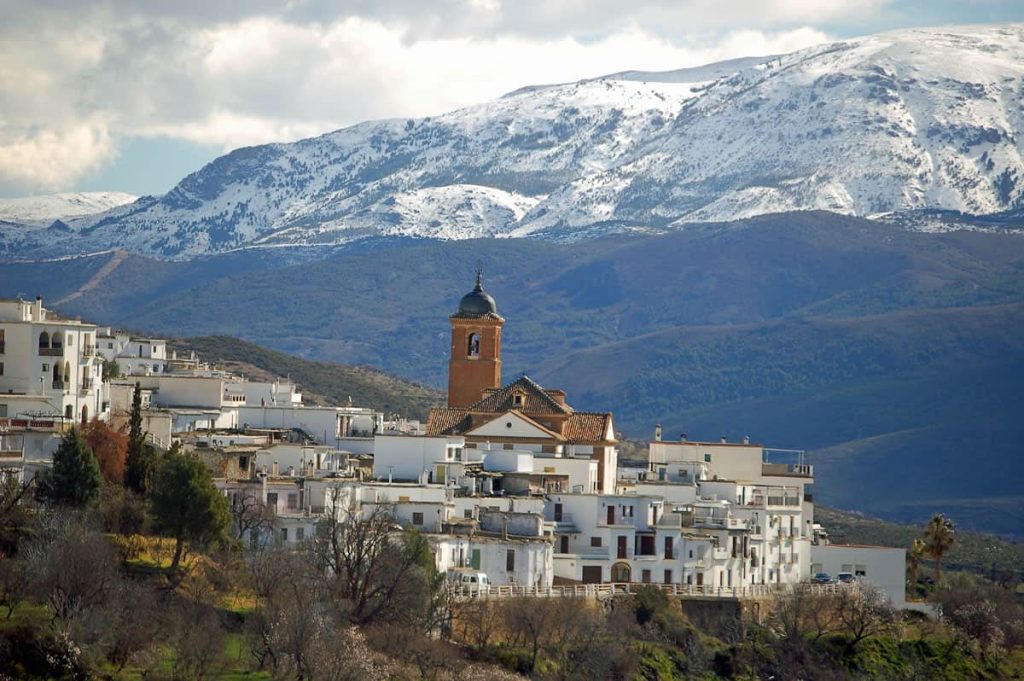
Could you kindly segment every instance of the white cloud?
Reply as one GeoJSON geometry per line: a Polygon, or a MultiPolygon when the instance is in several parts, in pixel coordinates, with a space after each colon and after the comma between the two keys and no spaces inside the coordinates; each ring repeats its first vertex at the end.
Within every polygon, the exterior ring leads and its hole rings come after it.
{"type": "Polygon", "coordinates": [[[626,69],[669,70],[739,56],[785,52],[828,40],[827,34],[799,22],[828,21],[855,11],[871,12],[882,0],[740,0],[730,4],[732,19],[712,0],[634,2],[626,14],[623,2],[458,0],[434,3],[352,0],[346,14],[335,14],[316,1],[289,4],[290,10],[274,13],[273,4],[183,2],[176,14],[146,15],[140,3],[112,0],[96,7],[53,0],[42,9],[26,4],[0,32],[0,190],[5,186],[41,190],[64,189],[116,155],[112,138],[159,135],[230,148],[247,144],[295,140],[371,118],[431,115],[492,98],[525,85],[568,81],[626,69]],[[759,21],[775,30],[743,29],[759,21]]]}
{"type": "Polygon", "coordinates": [[[70,186],[77,178],[99,167],[117,155],[105,125],[85,123],[68,129],[59,130],[43,129],[34,134],[15,137],[0,144],[0,184],[29,191],[56,191],[70,186]]]}

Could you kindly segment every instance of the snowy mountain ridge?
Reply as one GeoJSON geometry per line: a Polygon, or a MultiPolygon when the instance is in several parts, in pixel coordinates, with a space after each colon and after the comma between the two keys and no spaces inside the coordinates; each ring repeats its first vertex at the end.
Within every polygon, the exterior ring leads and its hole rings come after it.
{"type": "Polygon", "coordinates": [[[116,207],[133,202],[140,197],[122,192],[73,192],[4,199],[0,197],[0,220],[12,222],[32,223],[43,222],[50,225],[54,220],[80,217],[104,212],[116,207]]]}
{"type": "Polygon", "coordinates": [[[726,221],[762,214],[798,210],[824,210],[861,216],[929,209],[987,215],[1024,208],[1024,108],[1024,24],[905,30],[813,47],[787,55],[739,60],[663,73],[626,72],[568,84],[522,88],[499,99],[431,118],[366,122],[312,139],[238,149],[181,180],[169,193],[68,221],[71,232],[56,241],[39,228],[0,225],[0,255],[26,254],[42,257],[119,247],[163,257],[184,258],[245,247],[338,244],[372,236],[413,236],[444,239],[532,236],[565,240],[609,232],[674,230],[695,222],[726,221]]]}

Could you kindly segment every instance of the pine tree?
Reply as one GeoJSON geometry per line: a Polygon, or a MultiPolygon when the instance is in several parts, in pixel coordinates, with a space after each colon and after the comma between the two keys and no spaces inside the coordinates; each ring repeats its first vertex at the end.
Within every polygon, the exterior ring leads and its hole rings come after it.
{"type": "Polygon", "coordinates": [[[151,470],[153,466],[153,457],[147,450],[144,433],[142,427],[141,390],[140,384],[136,383],[134,390],[129,422],[128,450],[125,463],[124,482],[125,486],[141,495],[145,495],[151,470]]]}
{"type": "Polygon", "coordinates": [[[75,427],[66,432],[53,456],[52,469],[41,473],[38,480],[37,497],[42,501],[49,504],[76,507],[84,507],[99,497],[101,475],[99,465],[91,449],[75,427]]]}
{"type": "Polygon", "coordinates": [[[211,473],[197,457],[172,451],[168,452],[154,472],[149,500],[157,530],[163,535],[174,538],[176,543],[170,572],[176,575],[185,542],[205,545],[223,536],[230,521],[227,498],[218,491],[213,482],[211,473]]]}

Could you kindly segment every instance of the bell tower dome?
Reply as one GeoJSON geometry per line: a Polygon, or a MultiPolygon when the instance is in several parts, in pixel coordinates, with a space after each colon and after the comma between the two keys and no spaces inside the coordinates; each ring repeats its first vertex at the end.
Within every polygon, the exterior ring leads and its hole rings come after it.
{"type": "Polygon", "coordinates": [[[449,317],[452,329],[448,386],[448,407],[468,407],[481,399],[485,390],[491,388],[499,388],[501,384],[501,364],[500,351],[501,329],[505,320],[497,314],[495,299],[483,290],[482,272],[478,267],[474,289],[462,297],[457,312],[449,317]]]}

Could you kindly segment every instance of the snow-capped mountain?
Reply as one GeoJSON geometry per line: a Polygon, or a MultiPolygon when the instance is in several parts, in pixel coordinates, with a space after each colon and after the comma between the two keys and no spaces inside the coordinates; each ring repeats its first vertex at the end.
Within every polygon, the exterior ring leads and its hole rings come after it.
{"type": "Polygon", "coordinates": [[[15,226],[0,230],[0,253],[50,255],[117,247],[181,258],[242,247],[335,244],[376,235],[407,235],[451,239],[481,236],[575,238],[609,231],[678,229],[691,222],[724,221],[763,213],[817,209],[864,216],[925,208],[984,215],[1024,207],[1024,140],[1024,25],[905,30],[824,45],[781,56],[740,60],[664,73],[626,72],[570,84],[522,88],[497,100],[432,118],[367,122],[310,140],[238,149],[185,178],[170,193],[67,222],[72,232],[57,241],[15,226]]]}
{"type": "Polygon", "coordinates": [[[74,192],[5,199],[0,198],[0,220],[21,223],[51,223],[55,220],[62,220],[97,214],[135,201],[140,197],[122,192],[74,192]]]}

